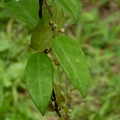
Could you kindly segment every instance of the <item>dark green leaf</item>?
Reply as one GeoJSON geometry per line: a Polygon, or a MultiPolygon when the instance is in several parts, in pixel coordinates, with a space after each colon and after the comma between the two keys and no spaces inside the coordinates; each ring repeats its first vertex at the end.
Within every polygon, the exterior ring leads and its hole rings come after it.
{"type": "Polygon", "coordinates": [[[46,54],[42,52],[42,53],[39,54],[37,53],[32,54],[29,59],[27,63],[26,70],[26,80],[29,93],[32,99],[36,105],[39,109],[42,115],[44,115],[48,106],[50,102],[53,88],[53,70],[52,65],[50,60],[46,54]]]}
{"type": "Polygon", "coordinates": [[[35,51],[39,52],[43,52],[44,50],[49,48],[50,46],[49,41],[50,37],[51,39],[53,34],[50,24],[49,26],[50,17],[48,12],[46,11],[43,12],[43,17],[42,18],[33,32],[31,39],[31,46],[35,51]]]}
{"type": "Polygon", "coordinates": [[[81,49],[80,48],[79,44],[77,44],[77,42],[71,38],[67,36],[61,36],[63,37],[59,37],[55,39],[53,39],[51,40],[51,44],[54,52],[62,66],[64,70],[70,79],[71,81],[75,86],[81,93],[84,98],[86,95],[87,88],[89,83],[89,71],[88,66],[85,59],[84,55],[81,49]]]}
{"type": "Polygon", "coordinates": [[[34,26],[36,26],[39,20],[38,13],[39,7],[38,0],[2,0],[2,2],[10,12],[14,14],[17,18],[26,23],[29,25],[34,26]]]}

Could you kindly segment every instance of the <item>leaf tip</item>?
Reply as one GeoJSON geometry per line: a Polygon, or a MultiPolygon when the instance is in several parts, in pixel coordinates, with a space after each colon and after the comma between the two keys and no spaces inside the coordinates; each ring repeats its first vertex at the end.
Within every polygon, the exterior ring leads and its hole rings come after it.
{"type": "Polygon", "coordinates": [[[85,93],[81,93],[84,99],[86,97],[87,93],[88,92],[83,92],[85,93]]]}
{"type": "Polygon", "coordinates": [[[46,111],[41,111],[39,108],[39,110],[43,117],[45,115],[46,111]]]}

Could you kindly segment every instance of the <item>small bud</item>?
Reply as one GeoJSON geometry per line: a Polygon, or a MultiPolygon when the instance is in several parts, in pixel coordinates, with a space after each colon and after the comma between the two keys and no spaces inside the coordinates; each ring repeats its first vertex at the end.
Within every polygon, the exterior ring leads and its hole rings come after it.
{"type": "Polygon", "coordinates": [[[70,118],[71,115],[68,111],[67,116],[69,116],[70,118]]]}
{"type": "Polygon", "coordinates": [[[58,67],[60,65],[59,61],[56,61],[55,63],[58,67]]]}
{"type": "Polygon", "coordinates": [[[67,105],[63,104],[63,108],[64,107],[67,105]]]}
{"type": "Polygon", "coordinates": [[[65,31],[64,27],[63,29],[62,27],[59,31],[62,33],[66,32],[65,31]]]}
{"type": "Polygon", "coordinates": [[[58,105],[58,108],[59,112],[62,108],[63,107],[59,107],[58,105]]]}
{"type": "Polygon", "coordinates": [[[73,110],[69,109],[68,112],[71,113],[72,111],[73,110]]]}
{"type": "Polygon", "coordinates": [[[31,44],[32,43],[28,43],[28,45],[32,48],[33,48],[31,44]]]}
{"type": "Polygon", "coordinates": [[[54,23],[55,22],[50,19],[50,25],[53,25],[54,23]]]}
{"type": "Polygon", "coordinates": [[[57,24],[53,24],[53,28],[57,28],[58,25],[57,24]]]}

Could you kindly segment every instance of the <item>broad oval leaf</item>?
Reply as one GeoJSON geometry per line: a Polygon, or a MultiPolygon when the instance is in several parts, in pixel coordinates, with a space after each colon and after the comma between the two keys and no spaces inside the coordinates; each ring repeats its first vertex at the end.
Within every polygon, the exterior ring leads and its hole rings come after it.
{"type": "Polygon", "coordinates": [[[50,18],[50,16],[48,12],[44,10],[43,15],[40,21],[35,29],[32,34],[31,39],[31,46],[34,50],[38,52],[42,52],[46,49],[49,49],[50,46],[49,39],[52,38],[53,34],[51,27],[49,24],[50,18]]]}
{"type": "Polygon", "coordinates": [[[50,102],[53,88],[53,70],[52,65],[50,60],[46,54],[42,52],[43,53],[35,53],[31,55],[27,63],[26,68],[25,74],[26,78],[26,81],[29,93],[36,106],[37,106],[40,111],[42,115],[44,115],[48,106],[50,102]]]}
{"type": "Polygon", "coordinates": [[[70,13],[71,13],[71,15],[76,19],[74,20],[78,20],[79,10],[80,8],[78,0],[56,0],[61,6],[62,7],[70,13]]]}
{"type": "Polygon", "coordinates": [[[77,42],[71,38],[67,36],[62,36],[55,39],[52,39],[51,41],[51,45],[55,54],[62,66],[64,70],[74,86],[80,91],[83,97],[87,96],[86,95],[87,88],[89,83],[89,71],[88,66],[85,59],[84,55],[81,49],[80,48],[79,44],[77,44],[77,42]]]}
{"type": "Polygon", "coordinates": [[[2,2],[10,12],[14,14],[17,18],[26,23],[29,25],[34,26],[32,27],[36,26],[39,20],[38,12],[39,8],[39,5],[38,0],[33,0],[35,1],[31,0],[1,0],[2,2]]]}

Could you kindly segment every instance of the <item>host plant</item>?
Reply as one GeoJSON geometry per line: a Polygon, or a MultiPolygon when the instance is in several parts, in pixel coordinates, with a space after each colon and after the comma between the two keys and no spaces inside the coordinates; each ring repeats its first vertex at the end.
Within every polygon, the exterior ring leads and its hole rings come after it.
{"type": "Polygon", "coordinates": [[[32,32],[30,47],[33,48],[34,52],[30,57],[27,62],[26,69],[25,68],[26,81],[28,89],[28,91],[33,101],[38,108],[42,115],[45,115],[47,109],[54,111],[56,111],[60,119],[62,119],[66,120],[69,118],[69,114],[71,111],[65,104],[65,99],[58,88],[58,86],[55,82],[54,78],[54,71],[53,66],[62,66],[63,69],[71,82],[79,91],[82,95],[84,98],[86,95],[86,93],[89,82],[89,70],[83,52],[80,47],[76,40],[66,35],[65,34],[65,21],[64,12],[68,12],[74,19],[76,23],[79,18],[79,1],[77,0],[38,0],[1,0],[5,7],[19,19],[24,22],[29,26],[33,27],[33,34],[32,32]]]}

